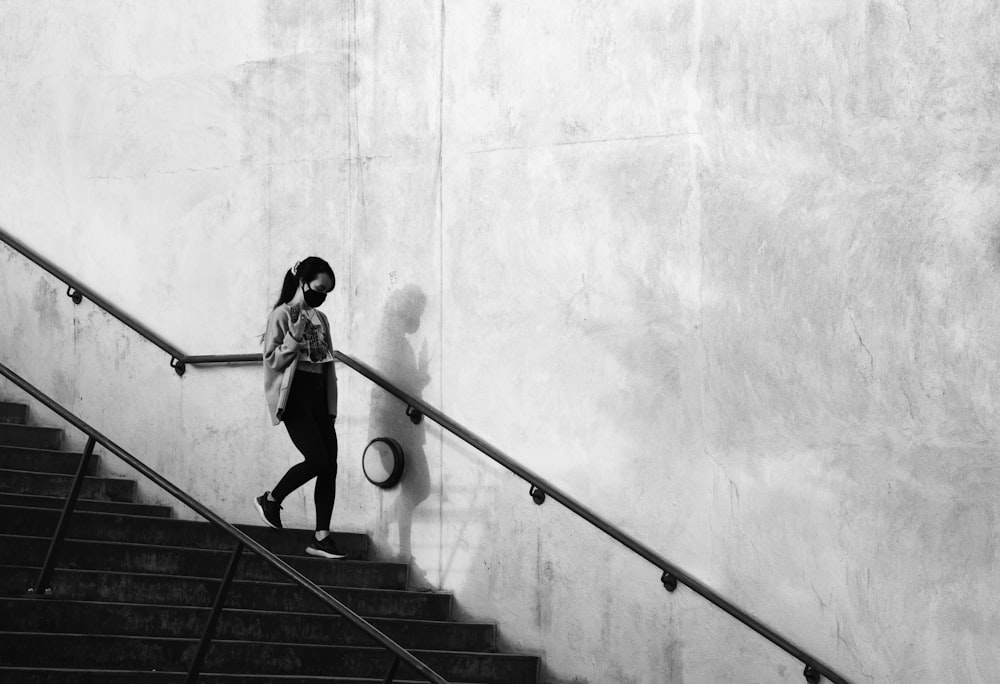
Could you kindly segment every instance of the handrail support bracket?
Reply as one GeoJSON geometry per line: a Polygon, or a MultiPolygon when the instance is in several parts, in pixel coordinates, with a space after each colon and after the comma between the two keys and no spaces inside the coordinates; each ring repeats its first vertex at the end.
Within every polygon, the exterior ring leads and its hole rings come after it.
{"type": "Polygon", "coordinates": [[[664,571],[661,577],[661,581],[665,589],[669,592],[673,592],[677,589],[678,583],[677,577],[666,571],[664,571]]]}
{"type": "Polygon", "coordinates": [[[77,305],[81,305],[83,298],[83,294],[75,288],[68,285],[66,295],[77,305]]]}
{"type": "Polygon", "coordinates": [[[545,502],[546,498],[546,492],[542,489],[535,485],[532,485],[529,491],[530,496],[536,505],[541,505],[545,502]]]}
{"type": "Polygon", "coordinates": [[[175,371],[178,376],[184,376],[186,369],[186,363],[181,359],[174,357],[171,360],[170,365],[175,371]]]}
{"type": "Polygon", "coordinates": [[[818,684],[821,679],[821,675],[815,667],[807,663],[803,672],[803,676],[809,684],[818,684]]]}

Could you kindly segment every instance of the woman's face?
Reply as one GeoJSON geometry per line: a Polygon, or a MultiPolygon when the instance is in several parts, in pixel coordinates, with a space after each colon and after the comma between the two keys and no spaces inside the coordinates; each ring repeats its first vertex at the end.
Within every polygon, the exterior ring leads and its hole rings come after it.
{"type": "Polygon", "coordinates": [[[293,303],[302,304],[311,307],[321,306],[328,292],[332,291],[334,284],[332,278],[327,274],[319,274],[309,281],[304,281],[300,283],[300,287],[293,300],[293,303]]]}

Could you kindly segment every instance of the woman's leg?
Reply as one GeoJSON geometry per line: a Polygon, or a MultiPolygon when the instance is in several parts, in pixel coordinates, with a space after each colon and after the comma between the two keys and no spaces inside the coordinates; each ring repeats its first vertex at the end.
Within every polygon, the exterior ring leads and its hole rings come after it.
{"type": "Polygon", "coordinates": [[[291,466],[270,494],[279,503],[293,491],[316,477],[314,496],[317,531],[328,531],[334,505],[338,446],[336,433],[327,413],[325,383],[320,375],[296,375],[283,421],[293,443],[303,456],[304,462],[291,466]]]}
{"type": "Polygon", "coordinates": [[[272,491],[271,496],[279,503],[293,491],[317,476],[322,469],[325,458],[323,439],[318,430],[315,419],[315,407],[322,399],[322,383],[319,377],[304,373],[297,373],[293,379],[282,421],[293,443],[305,460],[289,468],[272,491]]]}
{"type": "Polygon", "coordinates": [[[337,436],[332,421],[324,417],[318,425],[319,430],[324,446],[325,462],[317,475],[314,492],[314,500],[316,511],[316,530],[325,532],[330,529],[332,514],[335,502],[338,446],[337,436]]]}
{"type": "Polygon", "coordinates": [[[289,468],[272,491],[272,497],[279,503],[292,492],[327,470],[328,459],[324,439],[313,416],[309,414],[296,413],[293,418],[283,421],[293,443],[306,460],[289,468]]]}

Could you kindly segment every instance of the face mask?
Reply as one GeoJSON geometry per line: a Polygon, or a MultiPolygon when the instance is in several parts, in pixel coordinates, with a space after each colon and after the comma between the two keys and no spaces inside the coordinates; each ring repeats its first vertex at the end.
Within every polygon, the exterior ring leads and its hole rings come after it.
{"type": "Polygon", "coordinates": [[[324,302],[326,298],[326,293],[318,292],[311,289],[307,285],[303,288],[304,302],[310,307],[315,308],[321,306],[324,302]]]}

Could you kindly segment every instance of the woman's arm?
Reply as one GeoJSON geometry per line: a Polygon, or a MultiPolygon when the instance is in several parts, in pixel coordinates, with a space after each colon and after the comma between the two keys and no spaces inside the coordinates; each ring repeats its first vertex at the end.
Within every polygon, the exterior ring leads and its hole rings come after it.
{"type": "Polygon", "coordinates": [[[281,372],[290,364],[298,353],[300,341],[294,337],[289,329],[290,323],[287,308],[279,306],[271,312],[268,318],[267,329],[265,333],[263,360],[266,367],[276,372],[281,372]]]}
{"type": "MultiPolygon", "coordinates": [[[[338,393],[337,378],[335,366],[335,362],[324,363],[327,385],[327,395],[328,415],[333,418],[337,417],[338,407],[338,393]]],[[[326,343],[331,353],[334,351],[328,318],[321,312],[317,312],[320,316],[323,326],[326,343]]]]}

